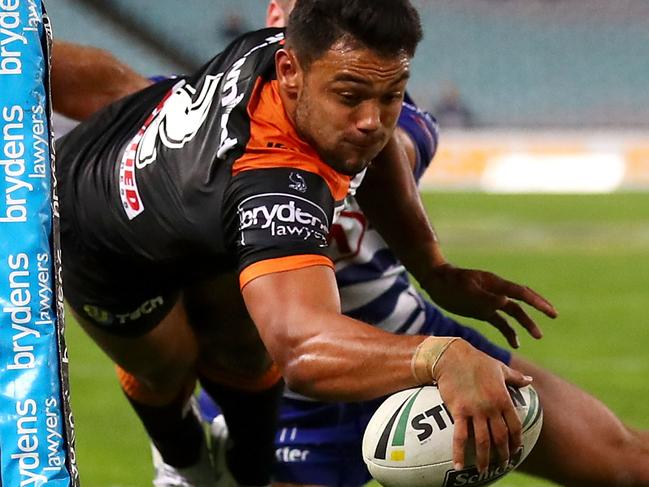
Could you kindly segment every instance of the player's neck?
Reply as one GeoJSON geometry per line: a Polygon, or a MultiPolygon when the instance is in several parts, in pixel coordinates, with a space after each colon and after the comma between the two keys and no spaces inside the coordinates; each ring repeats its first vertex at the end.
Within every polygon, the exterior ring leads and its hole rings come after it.
{"type": "Polygon", "coordinates": [[[297,95],[289,92],[283,88],[282,83],[277,83],[277,90],[278,92],[287,117],[293,127],[297,129],[296,122],[297,95]]]}

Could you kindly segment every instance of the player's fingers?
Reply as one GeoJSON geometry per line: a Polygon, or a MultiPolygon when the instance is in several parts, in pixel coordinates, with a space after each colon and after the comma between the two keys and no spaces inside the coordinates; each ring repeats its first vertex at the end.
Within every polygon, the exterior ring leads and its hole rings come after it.
{"type": "Polygon", "coordinates": [[[488,290],[483,288],[476,287],[474,290],[471,306],[475,310],[474,317],[487,321],[495,312],[507,304],[508,298],[504,295],[495,294],[488,290]]]}
{"type": "Polygon", "coordinates": [[[495,416],[489,419],[489,427],[493,444],[494,447],[497,453],[498,460],[503,464],[508,463],[510,452],[509,447],[510,437],[508,429],[503,417],[499,415],[500,416],[495,416]]]}
{"type": "Polygon", "coordinates": [[[517,320],[534,338],[539,339],[543,336],[542,332],[535,322],[530,317],[520,305],[512,300],[509,300],[501,310],[517,320]]]}
{"type": "Polygon", "coordinates": [[[497,289],[494,289],[494,292],[499,292],[505,294],[510,298],[516,299],[524,302],[545,314],[549,317],[554,318],[559,315],[553,305],[546,299],[535,291],[528,287],[524,286],[502,279],[497,289]]]}
{"type": "Polygon", "coordinates": [[[510,326],[506,319],[497,313],[494,312],[492,316],[486,320],[502,333],[502,335],[506,338],[508,343],[514,348],[519,348],[520,344],[518,339],[517,334],[513,327],[510,326]]]}
{"type": "Polygon", "coordinates": [[[522,425],[518,415],[512,404],[512,406],[503,410],[503,419],[506,425],[509,435],[509,448],[510,452],[514,453],[522,446],[522,425]]]}
{"type": "Polygon", "coordinates": [[[473,425],[475,441],[476,459],[476,465],[480,473],[485,472],[488,468],[490,456],[491,439],[488,422],[484,419],[473,417],[473,425]]]}
{"type": "Polygon", "coordinates": [[[453,459],[454,469],[458,471],[463,469],[465,464],[465,448],[468,436],[468,427],[467,418],[463,416],[455,417],[453,443],[453,459]]]}
{"type": "Polygon", "coordinates": [[[531,376],[525,375],[520,372],[505,365],[501,364],[503,371],[505,383],[510,386],[513,386],[519,388],[524,387],[532,383],[533,379],[531,376]]]}

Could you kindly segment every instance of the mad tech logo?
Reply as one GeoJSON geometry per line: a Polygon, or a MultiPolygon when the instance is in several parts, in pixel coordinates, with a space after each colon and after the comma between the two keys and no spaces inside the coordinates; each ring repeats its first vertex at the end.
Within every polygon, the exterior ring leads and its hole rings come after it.
{"type": "Polygon", "coordinates": [[[422,389],[420,388],[407,397],[391,417],[387,423],[378,441],[374,455],[375,459],[386,460],[388,449],[390,450],[390,460],[399,462],[406,460],[405,449],[405,439],[407,427],[409,423],[409,416],[416,399],[422,389]],[[390,443],[390,436],[392,439],[390,443]]]}

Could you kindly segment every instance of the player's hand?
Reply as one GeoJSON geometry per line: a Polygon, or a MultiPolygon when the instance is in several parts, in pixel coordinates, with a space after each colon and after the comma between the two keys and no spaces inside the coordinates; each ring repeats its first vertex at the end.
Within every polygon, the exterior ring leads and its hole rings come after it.
{"type": "Polygon", "coordinates": [[[461,315],[486,321],[496,327],[505,337],[510,345],[515,348],[520,347],[517,334],[500,312],[513,317],[536,339],[542,338],[542,331],[516,300],[526,303],[553,319],[557,316],[557,312],[550,302],[530,288],[504,279],[490,272],[458,268],[447,263],[433,268],[426,281],[421,284],[435,302],[448,311],[461,315]]]}
{"type": "Polygon", "coordinates": [[[438,385],[442,397],[453,417],[455,429],[453,443],[453,461],[455,470],[463,469],[465,462],[465,449],[473,435],[475,440],[476,466],[481,473],[487,470],[492,457],[504,465],[509,461],[509,457],[520,448],[522,441],[522,426],[506,386],[523,387],[531,383],[532,379],[479,351],[463,340],[457,340],[446,351],[435,368],[438,385]]]}

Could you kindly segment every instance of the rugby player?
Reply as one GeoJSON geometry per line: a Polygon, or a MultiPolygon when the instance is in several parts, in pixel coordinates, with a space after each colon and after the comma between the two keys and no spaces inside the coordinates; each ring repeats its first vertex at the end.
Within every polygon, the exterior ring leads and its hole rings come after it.
{"type": "MultiPolygon", "coordinates": [[[[520,470],[565,485],[603,486],[618,485],[649,485],[649,441],[646,433],[635,432],[622,424],[606,406],[562,379],[491,343],[478,333],[445,316],[410,285],[406,272],[368,220],[353,198],[347,198],[345,208],[333,229],[329,253],[335,265],[343,313],[393,332],[462,337],[487,354],[534,378],[534,386],[539,393],[544,407],[544,425],[539,442],[520,470]]],[[[275,487],[286,487],[293,485],[361,486],[371,479],[361,457],[361,441],[364,428],[380,401],[357,403],[326,403],[313,401],[286,390],[280,410],[279,428],[276,439],[275,487]]],[[[437,144],[437,127],[429,115],[404,102],[397,130],[415,176],[419,179],[433,157],[437,144]]],[[[215,445],[222,444],[227,429],[218,408],[204,391],[200,395],[201,412],[206,420],[213,421],[213,431],[218,440],[215,445]]],[[[265,25],[282,28],[294,2],[290,0],[270,0],[265,25]]]]}
{"type": "Polygon", "coordinates": [[[552,307],[538,295],[488,273],[454,268],[443,260],[409,175],[393,161],[403,156],[393,134],[405,90],[410,59],[421,35],[418,15],[406,0],[302,0],[295,10],[285,38],[281,30],[264,30],[243,36],[194,75],[159,83],[104,109],[59,142],[59,176],[66,297],[83,328],[121,368],[121,385],[168,466],[188,470],[200,460],[199,434],[191,414],[183,414],[197,371],[210,395],[219,388],[228,397],[236,387],[257,394],[259,410],[270,403],[279,378],[270,357],[294,391],[326,400],[364,400],[423,383],[438,382],[456,421],[455,462],[461,468],[468,428],[475,430],[480,468],[487,469],[490,447],[505,461],[520,442],[520,426],[504,384],[523,386],[532,380],[483,354],[462,340],[421,336],[397,336],[341,315],[331,260],[325,255],[326,239],[336,209],[370,161],[374,162],[365,194],[394,203],[394,214],[373,219],[426,289],[451,309],[492,321],[501,308],[538,334],[535,326],[511,298],[522,299],[552,315],[552,307]],[[257,328],[246,327],[231,316],[213,314],[207,319],[195,310],[209,309],[213,296],[242,298],[257,328]],[[196,340],[206,323],[213,340],[196,340]]]}
{"type": "MultiPolygon", "coordinates": [[[[625,428],[602,404],[547,372],[537,368],[515,356],[510,360],[513,366],[534,375],[536,388],[546,400],[545,404],[557,404],[557,392],[561,394],[564,420],[551,429],[547,423],[553,421],[546,410],[546,425],[540,442],[524,469],[565,485],[647,485],[646,476],[646,433],[636,433],[625,428]],[[624,468],[624,474],[618,467],[625,459],[629,459],[624,468]],[[582,452],[576,459],[573,454],[575,450],[582,452]],[[571,441],[558,440],[565,436],[571,441]],[[619,481],[618,474],[627,478],[619,481]],[[551,442],[553,433],[557,439],[551,442]],[[590,458],[597,459],[591,464],[590,458]]],[[[282,428],[278,437],[278,460],[286,465],[279,466],[276,476],[283,482],[335,485],[356,485],[366,479],[367,474],[358,455],[360,435],[364,422],[374,409],[372,403],[344,406],[339,403],[333,422],[331,407],[323,408],[321,403],[296,403],[297,407],[290,405],[297,397],[285,401],[281,419],[282,428]],[[304,443],[305,429],[299,426],[306,419],[315,426],[305,431],[315,434],[304,443]],[[355,430],[344,429],[348,434],[342,438],[336,433],[356,421],[355,430]],[[290,411],[299,411],[301,420],[298,424],[290,415],[290,411]],[[332,455],[334,449],[345,452],[345,462],[338,454],[332,455]]],[[[112,82],[119,86],[109,86],[104,90],[101,82],[83,85],[84,98],[77,98],[75,91],[62,89],[54,91],[55,108],[66,111],[62,97],[71,96],[76,104],[81,100],[93,106],[112,101],[107,93],[112,93],[115,98],[132,92],[132,80],[147,86],[148,81],[131,71],[104,52],[97,56],[93,48],[70,45],[71,52],[91,54],[84,59],[76,56],[65,71],[53,69],[53,80],[83,80],[85,70],[79,71],[77,62],[82,59],[81,67],[108,68],[115,72],[121,72],[123,78],[116,77],[112,82]]],[[[63,65],[64,50],[60,49],[53,67],[63,65]]],[[[269,13],[276,12],[276,2],[271,2],[269,13]]],[[[343,216],[340,223],[343,228],[350,228],[343,216]]],[[[444,323],[443,319],[433,321],[437,327],[444,323]]],[[[441,334],[453,334],[453,330],[445,329],[441,334]]],[[[415,327],[408,331],[423,333],[415,327]]],[[[360,246],[367,246],[364,238],[360,246]]],[[[343,307],[346,299],[343,291],[343,307]]]]}

